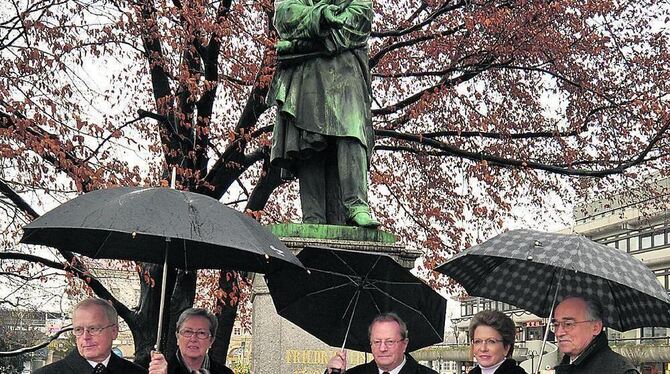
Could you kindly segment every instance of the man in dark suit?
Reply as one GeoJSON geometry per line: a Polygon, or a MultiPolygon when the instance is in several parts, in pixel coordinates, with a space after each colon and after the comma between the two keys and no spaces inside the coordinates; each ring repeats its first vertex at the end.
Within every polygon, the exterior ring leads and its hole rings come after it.
{"type": "Polygon", "coordinates": [[[167,374],[167,364],[162,354],[154,354],[149,371],[129,361],[123,359],[112,352],[112,343],[118,334],[118,315],[115,309],[105,300],[91,298],[82,301],[74,307],[72,316],[73,332],[76,338],[77,349],[72,351],[63,359],[34,371],[34,374],[145,374],[167,374]]]}
{"type": "Polygon", "coordinates": [[[339,352],[328,362],[327,373],[331,374],[335,369],[348,374],[437,374],[437,372],[425,366],[421,365],[409,355],[405,353],[408,343],[407,328],[405,323],[394,313],[385,313],[376,317],[369,326],[368,333],[374,360],[365,364],[359,365],[350,369],[346,369],[346,351],[339,352]]]}

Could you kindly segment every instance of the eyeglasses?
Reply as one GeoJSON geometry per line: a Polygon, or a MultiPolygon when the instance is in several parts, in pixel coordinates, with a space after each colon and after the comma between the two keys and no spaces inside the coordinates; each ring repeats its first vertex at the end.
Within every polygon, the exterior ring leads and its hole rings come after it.
{"type": "Polygon", "coordinates": [[[484,345],[490,346],[494,345],[503,341],[502,339],[494,339],[491,338],[487,339],[476,339],[472,340],[472,345],[476,347],[478,347],[484,345]]]}
{"type": "Polygon", "coordinates": [[[564,331],[569,331],[573,329],[577,324],[582,323],[590,322],[594,322],[594,320],[577,321],[571,320],[566,320],[564,321],[552,321],[550,325],[551,330],[555,332],[559,327],[562,327],[564,331]]]}
{"type": "Polygon", "coordinates": [[[183,336],[182,337],[190,339],[191,338],[195,335],[197,338],[203,340],[208,338],[212,335],[209,332],[205,331],[181,330],[183,331],[179,331],[179,335],[183,336]]]}
{"type": "Polygon", "coordinates": [[[403,339],[399,339],[401,340],[376,340],[371,342],[371,346],[376,347],[374,348],[379,348],[383,345],[388,348],[392,348],[397,344],[405,340],[403,339]]]}
{"type": "Polygon", "coordinates": [[[87,332],[92,336],[97,336],[101,334],[103,330],[116,325],[117,324],[112,324],[102,327],[74,327],[72,331],[72,333],[76,336],[80,336],[84,335],[85,332],[87,332]]]}

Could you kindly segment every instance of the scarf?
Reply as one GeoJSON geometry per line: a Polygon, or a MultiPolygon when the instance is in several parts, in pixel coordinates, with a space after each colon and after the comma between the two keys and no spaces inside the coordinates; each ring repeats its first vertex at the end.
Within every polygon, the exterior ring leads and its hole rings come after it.
{"type": "Polygon", "coordinates": [[[206,354],[200,369],[193,369],[186,365],[183,360],[180,352],[178,350],[177,352],[177,359],[181,367],[185,369],[190,374],[211,374],[210,369],[210,361],[208,355],[206,354]]]}

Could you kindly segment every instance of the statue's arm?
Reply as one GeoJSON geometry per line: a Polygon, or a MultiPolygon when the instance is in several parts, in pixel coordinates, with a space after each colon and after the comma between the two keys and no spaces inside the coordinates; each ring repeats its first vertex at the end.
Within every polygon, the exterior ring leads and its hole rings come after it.
{"type": "Polygon", "coordinates": [[[337,19],[341,22],[341,26],[331,30],[331,38],[338,49],[347,49],[360,47],[367,44],[367,40],[370,34],[373,18],[372,2],[369,0],[353,0],[337,11],[337,19]]]}
{"type": "Polygon", "coordinates": [[[330,25],[325,19],[324,13],[335,6],[328,4],[325,0],[311,4],[308,3],[303,0],[276,0],[275,5],[274,24],[282,40],[307,39],[323,39],[328,33],[330,25]]]}

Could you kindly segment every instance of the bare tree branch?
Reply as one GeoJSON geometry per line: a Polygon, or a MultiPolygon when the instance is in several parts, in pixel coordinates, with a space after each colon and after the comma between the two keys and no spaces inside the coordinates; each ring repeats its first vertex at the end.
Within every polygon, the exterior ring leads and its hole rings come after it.
{"type": "Polygon", "coordinates": [[[45,341],[36,345],[28,347],[24,347],[13,351],[0,351],[0,357],[9,357],[16,356],[28,353],[34,352],[49,345],[53,341],[59,337],[60,335],[73,329],[70,324],[68,326],[61,329],[55,333],[48,337],[49,338],[45,341]]]}

